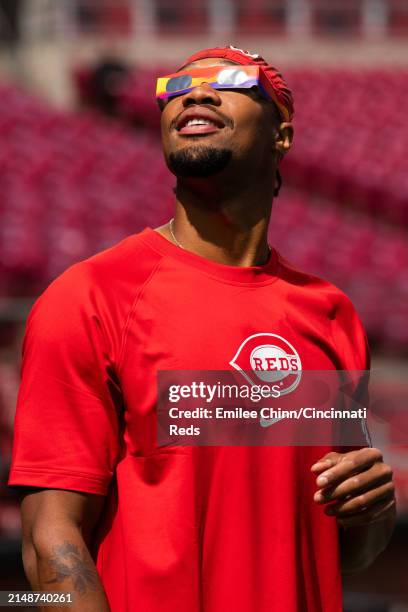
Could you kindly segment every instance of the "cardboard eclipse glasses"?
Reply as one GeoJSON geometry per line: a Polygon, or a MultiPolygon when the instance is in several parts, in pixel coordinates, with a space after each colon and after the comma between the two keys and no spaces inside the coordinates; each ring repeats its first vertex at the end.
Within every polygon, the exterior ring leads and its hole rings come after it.
{"type": "Polygon", "coordinates": [[[283,119],[287,122],[287,109],[278,101],[272,85],[264,73],[261,67],[257,66],[247,65],[227,66],[223,65],[200,68],[193,68],[189,70],[182,71],[163,77],[157,78],[156,93],[156,97],[158,101],[163,101],[173,97],[187,93],[196,87],[204,83],[208,84],[213,88],[218,90],[227,89],[249,89],[255,87],[259,88],[260,93],[267,99],[273,101],[278,108],[283,119]]]}

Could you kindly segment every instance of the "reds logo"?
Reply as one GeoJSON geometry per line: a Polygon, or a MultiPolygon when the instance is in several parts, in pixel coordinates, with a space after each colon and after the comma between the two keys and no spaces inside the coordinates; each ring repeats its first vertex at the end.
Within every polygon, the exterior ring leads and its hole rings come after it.
{"type": "Polygon", "coordinates": [[[296,350],[289,342],[279,335],[270,333],[259,333],[250,336],[241,344],[230,364],[237,370],[252,384],[270,383],[279,385],[281,395],[285,395],[293,391],[299,385],[302,367],[300,357],[296,350]]]}
{"type": "Polygon", "coordinates": [[[229,48],[233,50],[238,51],[254,59],[260,58],[259,54],[255,53],[250,53],[249,51],[238,48],[232,45],[229,45],[229,48]]]}

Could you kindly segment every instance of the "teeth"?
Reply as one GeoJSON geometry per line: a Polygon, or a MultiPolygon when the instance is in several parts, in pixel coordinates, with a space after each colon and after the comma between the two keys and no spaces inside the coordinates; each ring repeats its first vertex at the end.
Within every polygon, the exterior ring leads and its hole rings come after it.
{"type": "Polygon", "coordinates": [[[215,125],[214,123],[208,120],[196,118],[190,120],[186,123],[186,127],[188,127],[198,125],[215,125]]]}

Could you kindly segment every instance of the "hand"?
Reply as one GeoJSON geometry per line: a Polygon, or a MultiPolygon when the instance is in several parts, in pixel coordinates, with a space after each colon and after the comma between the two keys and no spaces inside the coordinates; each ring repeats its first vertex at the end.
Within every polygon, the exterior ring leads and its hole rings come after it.
{"type": "Polygon", "coordinates": [[[381,451],[375,448],[363,448],[358,450],[343,453],[331,452],[326,455],[311,467],[312,472],[319,475],[315,481],[319,488],[314,497],[314,501],[319,504],[326,504],[325,513],[330,516],[335,516],[342,527],[365,525],[383,520],[395,514],[395,489],[392,477],[392,470],[390,466],[384,463],[381,451]]]}

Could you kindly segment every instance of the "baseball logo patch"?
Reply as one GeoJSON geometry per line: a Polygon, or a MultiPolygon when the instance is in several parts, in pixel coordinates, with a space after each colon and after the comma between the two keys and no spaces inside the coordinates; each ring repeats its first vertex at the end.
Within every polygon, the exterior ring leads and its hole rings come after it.
{"type": "Polygon", "coordinates": [[[230,364],[237,370],[252,384],[268,384],[279,385],[281,395],[285,395],[293,391],[299,384],[302,373],[302,366],[299,354],[293,345],[284,338],[276,334],[270,333],[258,333],[250,336],[242,342],[230,364]]]}

